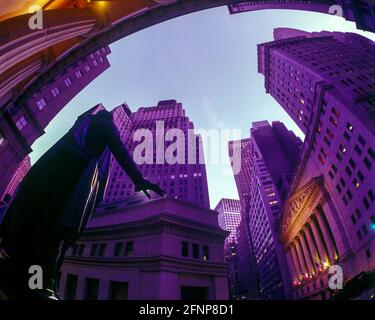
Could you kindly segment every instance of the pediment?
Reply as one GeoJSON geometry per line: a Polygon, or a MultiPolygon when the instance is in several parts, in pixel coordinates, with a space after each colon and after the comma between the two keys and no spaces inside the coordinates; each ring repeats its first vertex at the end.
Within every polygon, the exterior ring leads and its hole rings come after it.
{"type": "Polygon", "coordinates": [[[321,188],[323,181],[323,177],[319,176],[312,179],[301,188],[296,191],[286,202],[284,206],[283,217],[281,226],[282,234],[283,239],[289,232],[289,230],[308,214],[310,214],[311,209],[316,199],[321,192],[321,188]]]}

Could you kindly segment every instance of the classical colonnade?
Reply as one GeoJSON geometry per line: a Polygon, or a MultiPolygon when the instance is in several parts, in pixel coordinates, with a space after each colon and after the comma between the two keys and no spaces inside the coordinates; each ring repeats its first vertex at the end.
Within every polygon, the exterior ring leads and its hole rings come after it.
{"type": "Polygon", "coordinates": [[[289,244],[286,251],[288,264],[292,280],[294,285],[299,285],[302,281],[313,278],[326,269],[332,264],[339,259],[338,251],[336,245],[333,235],[325,214],[321,206],[317,206],[313,211],[308,221],[302,227],[294,238],[289,244]]]}

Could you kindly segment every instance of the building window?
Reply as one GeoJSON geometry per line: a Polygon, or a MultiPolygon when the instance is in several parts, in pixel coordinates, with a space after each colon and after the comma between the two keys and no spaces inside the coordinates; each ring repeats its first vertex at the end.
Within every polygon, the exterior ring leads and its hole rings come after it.
{"type": "Polygon", "coordinates": [[[5,140],[5,139],[1,133],[0,134],[0,146],[4,144],[5,140]]]}
{"type": "Polygon", "coordinates": [[[72,84],[71,80],[72,79],[68,78],[64,80],[64,82],[66,86],[66,87],[70,87],[72,84]]]}
{"type": "Polygon", "coordinates": [[[99,256],[101,257],[105,255],[106,244],[100,244],[99,249],[99,256]]]}
{"type": "Polygon", "coordinates": [[[85,68],[86,72],[90,72],[91,70],[90,66],[88,65],[86,65],[85,68]]]}
{"type": "Polygon", "coordinates": [[[363,203],[366,209],[367,209],[371,206],[370,205],[367,198],[363,198],[363,203]]]}
{"type": "Polygon", "coordinates": [[[91,249],[90,256],[93,257],[97,255],[98,248],[98,244],[93,244],[91,247],[91,249]]]}
{"type": "Polygon", "coordinates": [[[110,287],[110,300],[128,300],[128,283],[116,282],[111,282],[110,287]]]}
{"type": "Polygon", "coordinates": [[[93,60],[93,65],[95,66],[99,65],[98,64],[96,60],[93,60]]]}
{"type": "Polygon", "coordinates": [[[120,256],[123,249],[123,243],[116,243],[115,246],[114,256],[116,256],[116,257],[120,256]]]}
{"type": "Polygon", "coordinates": [[[133,256],[134,252],[134,242],[127,242],[126,245],[125,252],[125,256],[129,257],[133,256]]]}
{"type": "Polygon", "coordinates": [[[72,249],[72,255],[76,255],[77,254],[78,246],[75,244],[72,249]]]}
{"type": "Polygon", "coordinates": [[[41,110],[47,105],[45,98],[43,98],[38,101],[37,102],[38,109],[41,110]]]}
{"type": "Polygon", "coordinates": [[[202,252],[202,257],[204,261],[209,260],[209,248],[206,244],[204,247],[203,245],[202,252]]]}
{"type": "Polygon", "coordinates": [[[53,88],[51,91],[51,95],[52,93],[53,97],[57,97],[60,93],[60,89],[59,91],[58,87],[53,88]]]}
{"type": "Polygon", "coordinates": [[[194,243],[192,246],[192,252],[193,258],[198,259],[199,259],[199,245],[194,243]]]}
{"type": "Polygon", "coordinates": [[[99,280],[97,279],[90,278],[86,278],[85,288],[85,292],[84,299],[87,300],[96,300],[98,299],[99,287],[99,280]]]}
{"type": "Polygon", "coordinates": [[[367,236],[368,232],[367,226],[365,225],[362,226],[363,234],[365,236],[367,236]]]}
{"type": "Polygon", "coordinates": [[[368,195],[371,201],[374,202],[375,200],[375,195],[373,191],[371,190],[369,190],[368,193],[368,195]]]}
{"type": "Polygon", "coordinates": [[[27,124],[27,119],[26,121],[25,117],[22,116],[16,123],[17,128],[20,130],[22,130],[27,124]]]}
{"type": "Polygon", "coordinates": [[[85,245],[83,244],[82,243],[79,247],[78,254],[80,256],[82,256],[84,252],[85,245]]]}
{"type": "Polygon", "coordinates": [[[367,143],[366,142],[364,138],[360,135],[359,134],[358,139],[359,143],[363,146],[367,143]]]}
{"type": "Polygon", "coordinates": [[[78,79],[82,77],[82,75],[81,71],[76,71],[76,74],[75,72],[77,79],[78,79]]]}
{"type": "Polygon", "coordinates": [[[366,156],[363,161],[363,162],[368,169],[371,169],[371,162],[370,161],[366,156]]]}
{"type": "Polygon", "coordinates": [[[184,241],[182,241],[181,244],[181,256],[186,257],[190,256],[189,255],[189,249],[188,242],[184,241]]]}
{"type": "Polygon", "coordinates": [[[77,276],[72,274],[68,274],[67,276],[65,288],[64,297],[65,300],[73,300],[75,299],[77,286],[78,278],[77,276]]]}

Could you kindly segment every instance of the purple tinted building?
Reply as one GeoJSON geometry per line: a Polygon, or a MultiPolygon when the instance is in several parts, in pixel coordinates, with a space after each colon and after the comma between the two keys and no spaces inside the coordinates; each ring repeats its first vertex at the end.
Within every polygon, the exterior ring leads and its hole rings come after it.
{"type": "Polygon", "coordinates": [[[374,43],[364,37],[348,33],[331,32],[308,33],[302,31],[289,29],[276,29],[274,35],[276,40],[258,46],[259,71],[265,76],[266,91],[272,95],[296,122],[306,135],[298,166],[292,181],[289,196],[284,206],[283,216],[280,222],[280,236],[287,258],[293,286],[292,294],[294,298],[304,297],[325,299],[342,291],[329,288],[329,267],[333,265],[342,267],[345,285],[351,282],[355,285],[357,275],[374,271],[375,265],[374,255],[375,251],[375,169],[375,62],[374,43]]]}
{"type": "MultiPolygon", "coordinates": [[[[209,208],[209,200],[206,171],[203,156],[203,152],[200,135],[194,135],[194,125],[186,115],[181,103],[171,100],[159,101],[158,106],[143,107],[132,113],[127,105],[120,106],[113,111],[115,122],[119,129],[122,138],[139,165],[139,169],[145,177],[161,186],[169,196],[194,203],[205,208],[209,208]],[[151,141],[151,153],[150,163],[141,161],[135,151],[142,141],[137,141],[136,135],[144,137],[147,135],[148,141],[151,141]],[[183,154],[176,163],[172,163],[168,158],[168,148],[177,140],[172,136],[176,133],[180,135],[180,145],[183,150],[183,154]],[[193,140],[193,144],[189,144],[189,137],[193,140]],[[189,159],[192,155],[194,159],[189,159]]],[[[135,192],[133,183],[120,167],[114,159],[112,159],[110,178],[105,199],[105,203],[120,201],[134,194],[135,192]]]]}
{"type": "Polygon", "coordinates": [[[132,196],[128,200],[107,206],[99,207],[87,226],[86,230],[74,249],[70,249],[61,271],[60,280],[60,292],[65,300],[127,300],[185,300],[198,299],[213,300],[228,299],[227,265],[224,261],[223,246],[228,233],[217,226],[217,213],[185,201],[166,198],[146,200],[144,196],[132,196]]]}
{"type": "Polygon", "coordinates": [[[355,22],[358,29],[375,32],[375,4],[373,0],[340,0],[334,1],[328,0],[306,1],[303,0],[297,1],[284,0],[272,1],[263,0],[265,1],[244,1],[228,5],[229,12],[232,14],[267,9],[278,9],[303,10],[317,12],[339,16],[341,16],[347,20],[355,22]]]}
{"type": "Polygon", "coordinates": [[[278,240],[276,222],[281,212],[282,204],[287,192],[298,158],[298,153],[302,144],[301,140],[295,136],[293,132],[288,130],[281,122],[273,122],[272,126],[266,121],[254,122],[251,129],[251,142],[250,146],[251,154],[250,199],[247,213],[248,215],[249,228],[256,260],[261,296],[267,299],[283,299],[288,297],[289,280],[283,249],[278,240]]]}
{"type": "Polygon", "coordinates": [[[0,116],[0,173],[0,191],[7,189],[7,184],[16,171],[18,167],[28,153],[32,151],[31,146],[37,138],[44,134],[44,129],[63,107],[90,83],[111,66],[106,56],[110,53],[109,47],[105,47],[81,60],[77,63],[68,67],[64,72],[56,76],[51,82],[44,86],[23,104],[15,106],[9,106],[0,116]]]}
{"type": "Polygon", "coordinates": [[[241,221],[236,231],[236,249],[235,247],[237,269],[236,269],[238,281],[237,280],[236,295],[241,299],[257,299],[259,296],[258,280],[256,268],[256,263],[254,254],[252,241],[249,229],[249,224],[247,211],[249,206],[250,198],[251,155],[250,144],[251,142],[249,138],[236,141],[230,141],[228,145],[228,150],[230,159],[240,156],[240,170],[237,172],[233,166],[234,162],[232,161],[234,176],[240,200],[241,214],[241,221]]]}
{"type": "Polygon", "coordinates": [[[230,295],[231,298],[237,298],[239,295],[239,281],[238,274],[239,260],[237,254],[237,244],[236,231],[239,224],[241,220],[241,208],[239,200],[233,199],[222,198],[216,206],[214,210],[218,212],[218,223],[221,228],[229,232],[229,236],[225,239],[224,246],[224,255],[226,260],[229,264],[228,274],[230,295]]]}
{"type": "Polygon", "coordinates": [[[224,252],[226,252],[230,243],[235,242],[236,229],[240,222],[241,218],[240,211],[241,213],[240,201],[235,199],[222,198],[216,206],[214,210],[218,212],[218,224],[222,229],[230,232],[229,236],[225,239],[224,252]]]}

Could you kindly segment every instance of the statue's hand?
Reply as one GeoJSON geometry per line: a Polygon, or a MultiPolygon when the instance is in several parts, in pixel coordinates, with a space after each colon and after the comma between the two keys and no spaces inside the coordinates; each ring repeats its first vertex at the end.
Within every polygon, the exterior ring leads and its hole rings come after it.
{"type": "Polygon", "coordinates": [[[142,191],[145,193],[148,198],[151,198],[147,191],[148,190],[152,191],[156,193],[160,196],[164,196],[165,192],[160,188],[160,186],[151,182],[146,179],[145,179],[135,187],[137,192],[142,191]]]}
{"type": "Polygon", "coordinates": [[[9,258],[9,256],[5,250],[1,248],[0,249],[0,260],[5,260],[9,258]]]}

